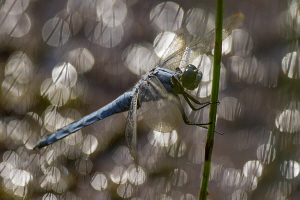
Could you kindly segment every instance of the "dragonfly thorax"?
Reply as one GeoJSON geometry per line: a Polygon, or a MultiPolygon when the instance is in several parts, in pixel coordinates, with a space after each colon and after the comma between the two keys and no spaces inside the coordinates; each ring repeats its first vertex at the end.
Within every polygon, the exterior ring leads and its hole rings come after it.
{"type": "Polygon", "coordinates": [[[198,71],[198,70],[194,65],[190,64],[184,68],[184,70],[181,75],[180,79],[183,87],[189,90],[193,90],[197,88],[202,78],[202,72],[198,71]]]}

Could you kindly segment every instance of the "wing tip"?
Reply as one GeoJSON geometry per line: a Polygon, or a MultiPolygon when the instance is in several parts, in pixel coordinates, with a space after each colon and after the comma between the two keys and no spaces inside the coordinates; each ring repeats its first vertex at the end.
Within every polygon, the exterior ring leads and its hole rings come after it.
{"type": "Polygon", "coordinates": [[[231,14],[231,19],[232,19],[240,23],[243,21],[244,21],[245,17],[245,16],[242,12],[238,12],[236,13],[232,15],[231,14]]]}
{"type": "Polygon", "coordinates": [[[233,18],[238,17],[244,17],[244,14],[242,12],[238,12],[233,14],[232,15],[231,17],[233,18]]]}

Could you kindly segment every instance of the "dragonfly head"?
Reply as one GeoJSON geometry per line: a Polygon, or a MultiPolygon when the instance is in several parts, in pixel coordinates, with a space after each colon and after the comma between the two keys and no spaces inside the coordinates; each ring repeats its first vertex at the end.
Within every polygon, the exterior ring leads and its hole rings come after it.
{"type": "Polygon", "coordinates": [[[181,76],[181,80],[183,87],[184,87],[189,90],[193,90],[197,88],[202,78],[202,72],[198,71],[198,70],[194,65],[190,64],[186,66],[181,76]]]}

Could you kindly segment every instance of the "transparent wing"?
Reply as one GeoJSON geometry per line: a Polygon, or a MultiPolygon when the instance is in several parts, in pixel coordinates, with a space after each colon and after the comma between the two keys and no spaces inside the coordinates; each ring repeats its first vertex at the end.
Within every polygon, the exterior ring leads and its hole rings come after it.
{"type": "Polygon", "coordinates": [[[175,69],[179,66],[180,62],[182,59],[182,54],[184,53],[186,46],[186,39],[183,34],[180,34],[175,37],[162,56],[159,61],[159,66],[162,67],[170,69],[175,71],[175,69]]]}
{"type": "Polygon", "coordinates": [[[130,107],[128,113],[126,121],[125,136],[130,153],[133,158],[134,161],[137,165],[137,129],[137,103],[139,94],[139,90],[137,88],[134,92],[130,107]]]}
{"type": "MultiPolygon", "coordinates": [[[[142,80],[140,81],[135,88],[133,96],[126,120],[126,124],[125,135],[127,143],[130,153],[133,158],[136,166],[138,162],[137,149],[137,111],[138,103],[142,105],[147,105],[147,102],[155,102],[162,98],[163,96],[168,94],[166,90],[160,93],[157,91],[155,89],[150,83],[151,80],[147,78],[148,79],[142,80]],[[162,94],[165,92],[166,94],[162,94]]],[[[151,107],[152,110],[144,112],[148,114],[148,112],[153,112],[155,107],[151,107]]],[[[162,86],[158,86],[159,90],[165,90],[163,86],[161,85],[162,86]]],[[[153,105],[151,106],[157,106],[157,104],[153,105]]],[[[159,79],[157,81],[160,83],[159,79]]]]}
{"type": "MultiPolygon", "coordinates": [[[[197,38],[188,44],[186,43],[186,39],[184,34],[177,35],[164,53],[159,61],[158,66],[174,70],[178,67],[183,67],[190,63],[197,57],[201,55],[209,53],[214,47],[215,29],[208,33],[203,37],[197,38]]],[[[233,29],[237,28],[242,22],[244,18],[244,16],[241,12],[233,15],[229,18],[224,21],[223,26],[223,35],[222,33],[223,40],[228,37],[231,33],[233,29]]]]}
{"type": "Polygon", "coordinates": [[[182,108],[181,103],[178,97],[166,91],[163,85],[156,76],[152,76],[147,78],[143,87],[140,91],[139,103],[141,101],[141,109],[143,113],[148,113],[143,116],[144,120],[149,127],[157,131],[164,132],[168,132],[173,130],[177,128],[181,121],[182,112],[182,108]]]}
{"type": "MultiPolygon", "coordinates": [[[[210,51],[214,48],[215,33],[215,29],[214,29],[208,33],[203,37],[199,38],[195,40],[190,43],[188,49],[194,52],[195,55],[197,56],[208,53],[210,51]]],[[[241,24],[244,19],[244,15],[241,13],[236,13],[229,18],[224,21],[223,24],[222,38],[223,40],[227,38],[230,35],[232,31],[241,25],[241,24]]]]}
{"type": "Polygon", "coordinates": [[[138,103],[142,105],[146,102],[153,102],[158,100],[162,97],[158,93],[149,83],[148,79],[142,79],[136,86],[134,92],[131,102],[126,121],[126,124],[125,135],[127,143],[130,153],[133,158],[136,165],[137,165],[138,161],[137,152],[137,112],[138,103]]]}

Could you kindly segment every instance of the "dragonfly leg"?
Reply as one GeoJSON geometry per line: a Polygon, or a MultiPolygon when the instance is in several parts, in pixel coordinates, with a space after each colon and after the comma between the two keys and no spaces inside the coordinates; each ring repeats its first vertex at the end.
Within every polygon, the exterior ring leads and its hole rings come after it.
{"type": "Polygon", "coordinates": [[[216,103],[219,105],[220,104],[219,100],[216,102],[202,102],[204,103],[199,102],[196,98],[195,100],[195,97],[191,96],[191,95],[184,91],[183,91],[182,95],[187,97],[188,99],[192,101],[196,104],[201,105],[206,105],[204,107],[211,104],[216,103]]]}
{"type": "Polygon", "coordinates": [[[197,100],[197,99],[186,92],[185,92],[183,87],[178,80],[174,77],[172,77],[172,82],[174,86],[175,89],[176,87],[176,91],[178,94],[182,94],[184,98],[187,102],[191,109],[195,111],[198,110],[199,110],[213,103],[218,103],[219,106],[219,101],[217,102],[204,102],[202,103],[197,100]],[[196,104],[201,105],[202,105],[201,107],[197,108],[192,105],[191,101],[196,104]]]}
{"type": "MultiPolygon", "coordinates": [[[[220,102],[219,101],[217,102],[208,102],[200,103],[200,102],[196,104],[198,104],[202,105],[201,107],[197,108],[194,107],[190,101],[191,99],[194,103],[197,103],[192,99],[191,98],[192,96],[185,92],[185,93],[182,94],[184,98],[192,110],[197,111],[195,110],[199,110],[211,104],[213,104],[217,103],[219,106],[220,102]]],[[[194,100],[196,100],[197,101],[195,98],[194,100]]]]}
{"type": "MultiPolygon", "coordinates": [[[[185,124],[190,125],[195,125],[201,127],[205,129],[208,129],[207,125],[212,124],[212,122],[206,123],[196,123],[189,121],[189,120],[184,112],[182,112],[182,117],[185,123],[185,124]]],[[[223,133],[216,131],[214,132],[217,133],[221,135],[223,135],[223,133]]]]}
{"type": "Polygon", "coordinates": [[[196,123],[189,121],[189,120],[185,113],[183,111],[182,113],[182,117],[185,123],[185,124],[189,125],[193,125],[202,126],[200,127],[211,124],[213,122],[205,123],[196,123]]]}
{"type": "Polygon", "coordinates": [[[188,93],[187,92],[183,92],[185,93],[181,95],[186,95],[187,97],[188,98],[194,102],[196,104],[200,105],[204,105],[208,106],[205,104],[211,105],[209,104],[217,103],[219,106],[220,102],[219,100],[216,102],[209,102],[209,101],[201,103],[202,102],[200,102],[188,93]]]}
{"type": "Polygon", "coordinates": [[[199,102],[196,98],[187,93],[188,92],[183,91],[182,95],[186,96],[188,98],[196,104],[202,105],[207,103],[209,102],[205,102],[203,103],[199,102]]]}
{"type": "Polygon", "coordinates": [[[187,96],[183,95],[184,98],[190,107],[193,111],[199,110],[211,104],[212,103],[208,102],[204,103],[204,105],[198,108],[195,108],[192,103],[191,103],[189,98],[187,96]]]}

